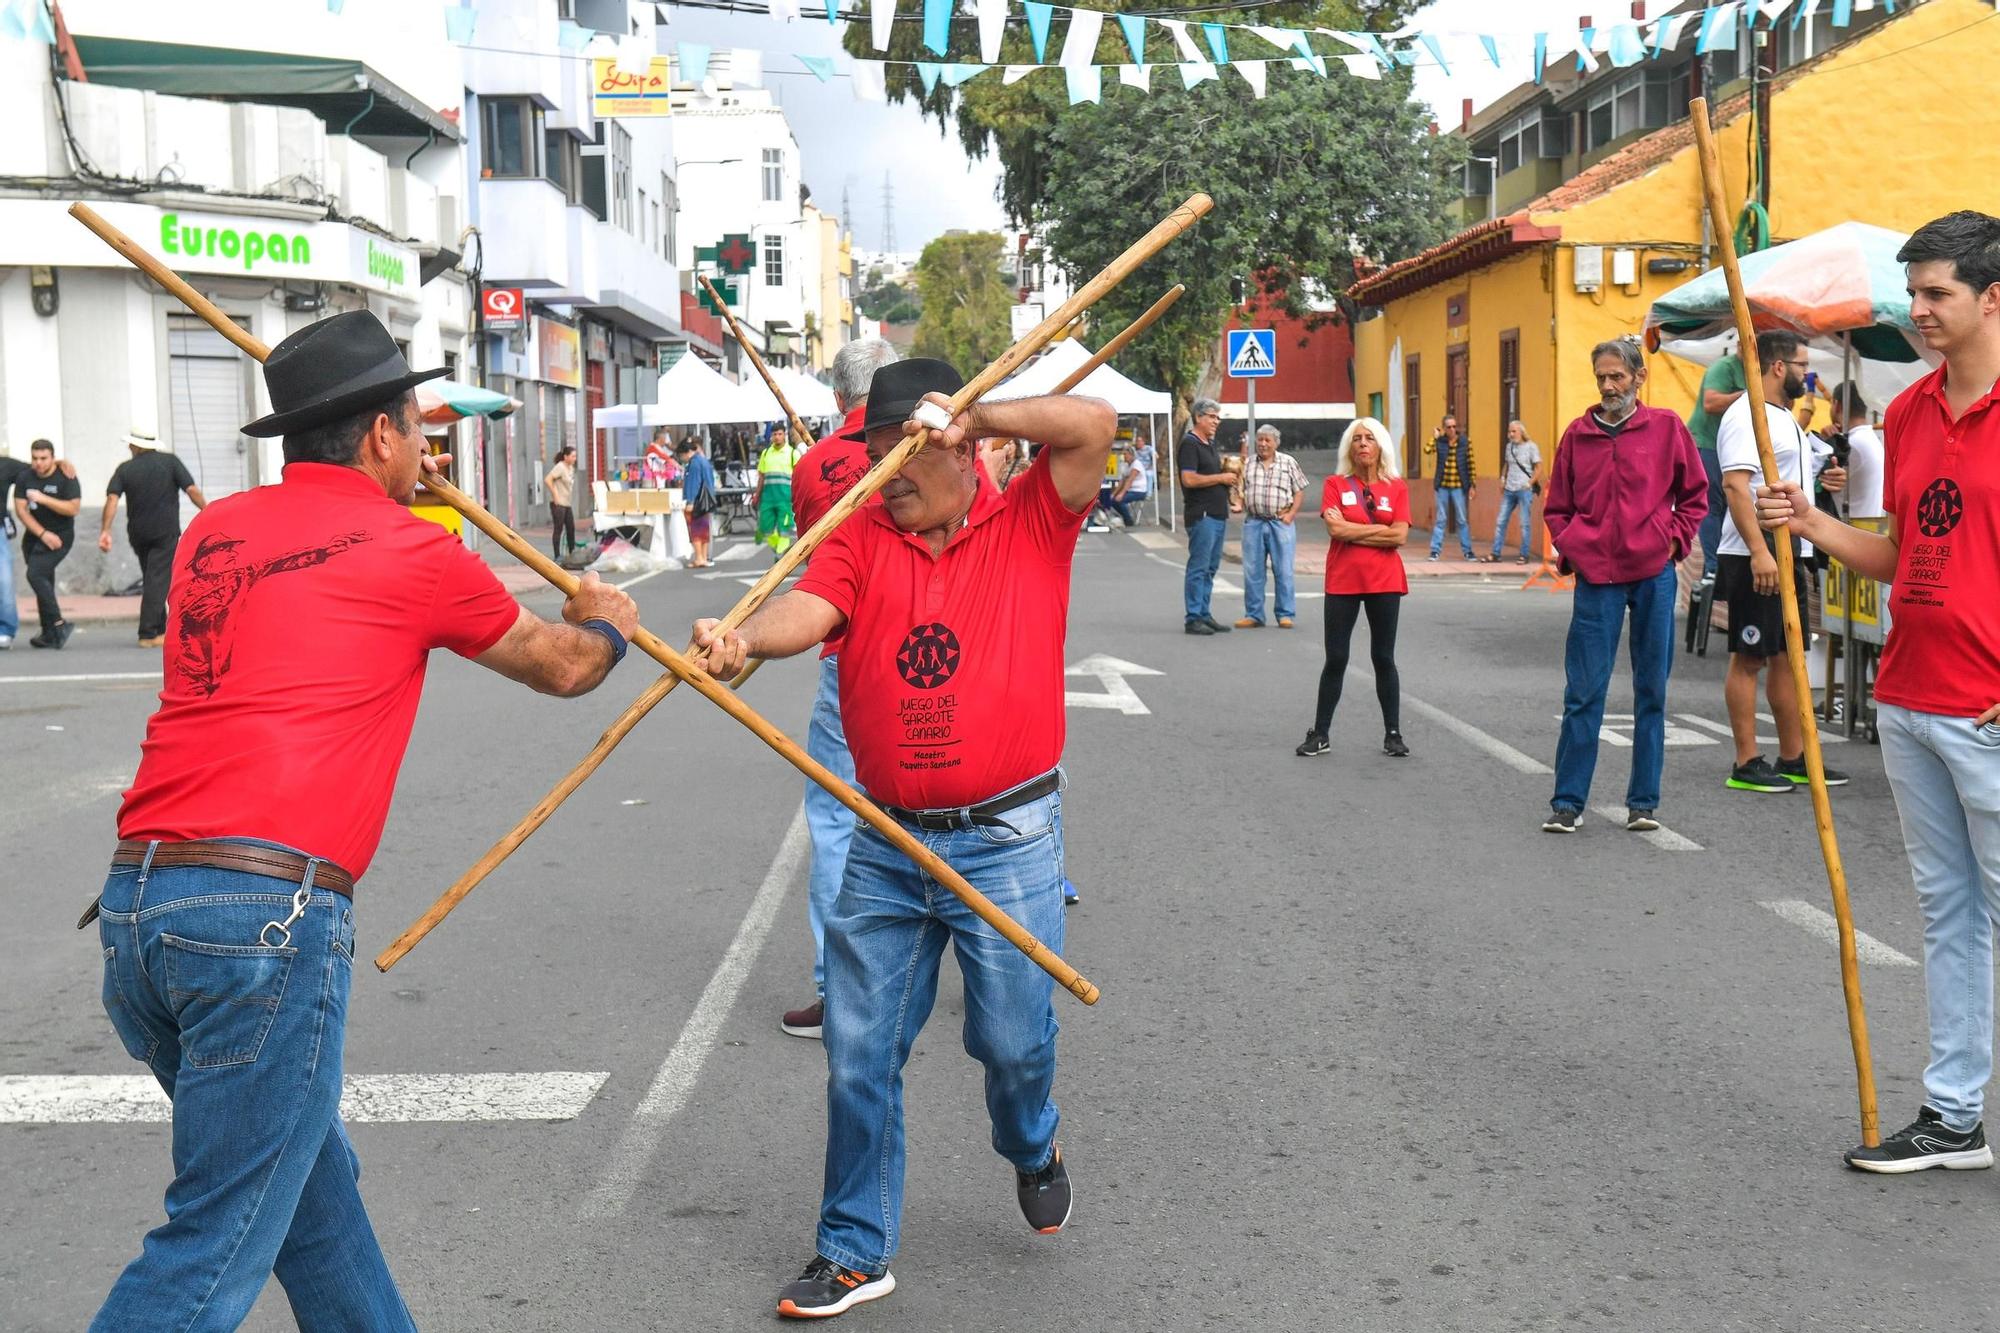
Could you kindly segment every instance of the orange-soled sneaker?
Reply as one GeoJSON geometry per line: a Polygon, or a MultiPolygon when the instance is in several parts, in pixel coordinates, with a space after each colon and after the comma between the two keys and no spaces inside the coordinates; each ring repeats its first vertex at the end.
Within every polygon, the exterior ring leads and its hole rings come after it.
{"type": "Polygon", "coordinates": [[[1048,1164],[1035,1173],[1017,1171],[1017,1193],[1023,1214],[1031,1227],[1040,1234],[1049,1235],[1059,1233],[1069,1220],[1073,1201],[1070,1179],[1059,1148],[1053,1149],[1048,1164]]]}
{"type": "Polygon", "coordinates": [[[776,1309],[780,1315],[792,1318],[830,1318],[842,1314],[854,1305],[885,1296],[894,1290],[895,1280],[888,1270],[875,1274],[847,1268],[816,1254],[799,1278],[781,1289],[776,1309]]]}

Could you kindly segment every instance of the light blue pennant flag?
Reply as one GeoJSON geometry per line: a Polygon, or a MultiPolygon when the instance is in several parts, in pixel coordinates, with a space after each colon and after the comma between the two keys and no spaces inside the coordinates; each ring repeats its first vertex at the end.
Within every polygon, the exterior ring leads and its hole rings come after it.
{"type": "Polygon", "coordinates": [[[711,55],[711,45],[681,41],[677,46],[676,63],[680,77],[684,82],[700,85],[706,77],[711,55]]]}
{"type": "Polygon", "coordinates": [[[1481,35],[1479,39],[1491,62],[1495,68],[1500,68],[1502,63],[1496,39],[1491,36],[1481,35]]]}
{"type": "Polygon", "coordinates": [[[1852,12],[1852,0],[1833,0],[1831,22],[1834,27],[1843,28],[1850,26],[1852,12]]]}
{"type": "Polygon", "coordinates": [[[1023,0],[1023,6],[1031,37],[1036,63],[1045,63],[1046,46],[1052,17],[1053,5],[1039,0],[1023,0]]]}
{"type": "Polygon", "coordinates": [[[1114,16],[1122,32],[1136,64],[1147,64],[1145,54],[1145,17],[1119,13],[1114,16]]]}
{"type": "Polygon", "coordinates": [[[1064,66],[1069,103],[1075,105],[1082,102],[1101,103],[1102,67],[1094,65],[1064,66]]]}
{"type": "Polygon", "coordinates": [[[571,20],[561,20],[558,29],[558,39],[560,48],[566,51],[578,51],[588,45],[594,35],[593,31],[571,20]]]}
{"type": "Polygon", "coordinates": [[[1543,32],[1534,33],[1533,47],[1534,82],[1539,86],[1543,84],[1544,80],[1547,50],[1547,34],[1543,32]]]}
{"type": "Polygon", "coordinates": [[[923,41],[927,49],[939,55],[947,54],[949,40],[949,27],[953,6],[953,0],[923,0],[923,41]]]}
{"type": "Polygon", "coordinates": [[[1435,37],[1427,33],[1420,33],[1418,39],[1430,54],[1444,74],[1449,77],[1451,72],[1442,50],[1441,45],[1435,37]]]}
{"type": "Polygon", "coordinates": [[[1201,27],[1208,45],[1218,64],[1228,64],[1229,60],[1225,26],[1217,23],[1201,23],[1201,27]]]}
{"type": "Polygon", "coordinates": [[[952,63],[943,66],[942,80],[947,87],[955,88],[989,70],[992,66],[976,63],[952,63]]]}
{"type": "Polygon", "coordinates": [[[1695,50],[1697,55],[1706,54],[1713,50],[1734,51],[1738,45],[1735,20],[1737,5],[1730,3],[1704,11],[1695,50]]]}
{"type": "Polygon", "coordinates": [[[1596,62],[1591,54],[1591,50],[1597,31],[1595,27],[1585,27],[1580,30],[1578,42],[1576,62],[1578,71],[1587,71],[1596,68],[1596,62]]]}
{"type": "Polygon", "coordinates": [[[477,12],[469,7],[448,6],[444,9],[448,40],[455,44],[468,44],[472,40],[476,24],[477,12]]]}
{"type": "Polygon", "coordinates": [[[804,68],[811,72],[822,83],[830,81],[834,72],[834,60],[830,57],[810,56],[801,54],[796,57],[804,68]]]}
{"type": "Polygon", "coordinates": [[[940,64],[933,62],[920,62],[915,62],[915,67],[925,90],[927,94],[934,91],[942,75],[942,68],[940,64]]]}
{"type": "Polygon", "coordinates": [[[1640,31],[1636,24],[1619,24],[1612,29],[1609,41],[1608,53],[1613,64],[1619,67],[1625,67],[1642,62],[1645,58],[1645,48],[1640,31]]]}

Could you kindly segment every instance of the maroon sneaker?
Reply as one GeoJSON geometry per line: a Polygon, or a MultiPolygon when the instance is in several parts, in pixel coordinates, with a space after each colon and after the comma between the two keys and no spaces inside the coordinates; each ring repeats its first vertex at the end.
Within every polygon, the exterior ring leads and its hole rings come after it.
{"type": "Polygon", "coordinates": [[[817,1040],[821,1038],[824,1013],[824,1000],[817,1000],[809,1006],[784,1013],[780,1024],[784,1032],[795,1037],[817,1040]]]}

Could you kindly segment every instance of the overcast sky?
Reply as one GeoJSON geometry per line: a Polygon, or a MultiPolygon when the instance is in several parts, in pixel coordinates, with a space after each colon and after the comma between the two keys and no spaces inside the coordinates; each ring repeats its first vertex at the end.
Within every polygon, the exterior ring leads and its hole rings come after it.
{"type": "MultiPolygon", "coordinates": [[[[788,24],[769,17],[669,7],[671,26],[661,32],[662,45],[679,40],[765,50],[765,83],[785,107],[800,145],[806,182],[820,206],[840,211],[843,188],[850,193],[848,222],[860,247],[880,248],[884,235],[882,199],[885,172],[894,178],[897,249],[916,252],[928,240],[952,228],[1001,228],[1004,220],[994,195],[1000,171],[994,159],[967,159],[954,137],[946,137],[911,104],[890,105],[857,101],[843,76],[822,84],[788,57],[793,54],[839,55],[839,30],[812,16],[788,24]]],[[[1572,29],[1579,15],[1592,7],[1588,0],[1434,0],[1422,17],[1440,28],[1572,29]]],[[[1428,101],[1441,125],[1456,124],[1461,98],[1471,96],[1482,107],[1530,75],[1525,59],[1512,59],[1498,71],[1484,57],[1456,61],[1449,77],[1435,67],[1419,69],[1417,94],[1428,101]]],[[[1627,13],[1627,5],[1597,0],[1606,18],[1627,13]]],[[[1243,87],[1245,115],[1255,115],[1255,103],[1243,87]]],[[[824,13],[812,0],[803,0],[807,14],[824,13]]]]}

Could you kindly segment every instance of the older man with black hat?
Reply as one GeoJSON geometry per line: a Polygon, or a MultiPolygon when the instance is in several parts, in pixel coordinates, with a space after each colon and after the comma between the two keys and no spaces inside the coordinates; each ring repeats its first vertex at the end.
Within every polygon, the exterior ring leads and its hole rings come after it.
{"type": "MultiPolygon", "coordinates": [[[[1041,940],[1059,951],[1063,937],[1061,810],[1065,633],[1074,542],[1095,502],[1117,421],[1108,403],[1069,395],[977,404],[947,423],[942,409],[963,381],[946,362],[921,358],[882,367],[873,378],[863,430],[871,460],[883,458],[908,432],[927,431],[927,447],[818,549],[800,584],[724,635],[712,619],[696,622],[696,641],[712,673],[735,672],[749,657],[789,657],[840,633],[840,709],[859,780],[870,795],[1041,940]],[[1001,494],[976,459],[979,440],[1018,437],[1042,444],[1032,465],[1001,494]]],[[[828,1137],[816,1258],[779,1294],[779,1314],[825,1318],[894,1289],[887,1267],[898,1243],[904,1162],[900,1072],[933,1004],[944,944],[953,943],[965,983],[965,1048],[984,1065],[994,1148],[1015,1167],[1018,1201],[1031,1227],[1045,1235],[1061,1230],[1070,1212],[1070,1181],[1055,1139],[1059,1116],[1052,1100],[1057,1030],[1049,976],[864,824],[849,847],[842,886],[825,920],[828,1137]]]]}
{"type": "Polygon", "coordinates": [[[426,461],[412,386],[445,371],[411,372],[383,325],[367,312],[348,312],[309,326],[279,343],[264,367],[274,411],[244,433],[285,438],[283,482],[215,501],[195,518],[178,560],[165,646],[165,684],[119,817],[119,843],[100,899],[84,917],[100,922],[106,1010],[129,1053],[146,1063],[173,1102],[175,1176],[166,1193],[166,1217],[116,1282],[92,1329],[234,1329],[275,1271],[303,1328],[413,1329],[356,1188],[360,1165],[338,1117],[345,1021],[354,947],[353,888],[377,850],[432,648],[445,647],[541,692],[570,696],[594,689],[621,657],[637,622],[630,598],[588,576],[555,625],[518,606],[483,563],[443,530],[406,510],[426,461]]]}

